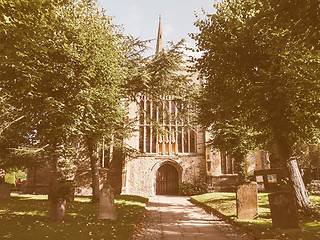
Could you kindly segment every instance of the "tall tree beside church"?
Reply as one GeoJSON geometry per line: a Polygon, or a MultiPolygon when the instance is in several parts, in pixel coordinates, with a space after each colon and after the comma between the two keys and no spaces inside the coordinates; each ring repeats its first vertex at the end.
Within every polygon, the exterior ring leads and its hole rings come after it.
{"type": "Polygon", "coordinates": [[[90,161],[92,177],[93,202],[99,201],[99,161],[98,154],[96,150],[98,145],[105,138],[110,138],[117,131],[122,131],[123,119],[124,119],[123,96],[121,89],[121,85],[124,78],[124,69],[122,65],[125,60],[124,55],[125,39],[118,28],[111,22],[111,17],[105,16],[104,12],[99,10],[97,2],[93,1],[86,1],[81,4],[77,4],[75,11],[78,15],[71,15],[67,18],[77,23],[74,27],[73,31],[78,31],[79,38],[77,40],[77,44],[82,47],[80,54],[81,58],[86,64],[84,71],[89,77],[88,86],[78,93],[78,98],[83,103],[79,111],[80,121],[77,127],[83,137],[83,142],[86,146],[90,161]]]}
{"type": "Polygon", "coordinates": [[[62,221],[65,215],[60,212],[63,197],[57,180],[62,177],[59,170],[61,165],[65,166],[67,162],[63,160],[65,149],[74,150],[70,144],[79,135],[87,136],[95,130],[94,126],[104,119],[99,126],[103,125],[107,129],[113,128],[109,125],[118,121],[119,114],[112,112],[119,107],[118,93],[117,88],[121,81],[119,66],[122,51],[118,51],[121,46],[117,39],[117,28],[95,7],[96,1],[78,1],[74,0],[48,1],[30,1],[26,0],[16,1],[12,0],[0,3],[0,39],[0,87],[4,93],[8,93],[12,97],[10,101],[16,108],[20,109],[26,121],[19,121],[20,124],[24,124],[29,127],[24,133],[28,138],[38,142],[42,146],[47,146],[46,152],[51,170],[51,178],[50,197],[52,205],[51,217],[52,221],[62,221]],[[108,108],[101,112],[101,108],[95,109],[98,104],[108,108]],[[87,17],[83,22],[79,22],[79,16],[87,17]],[[101,95],[101,101],[108,100],[106,104],[98,101],[101,95]],[[89,4],[93,8],[86,8],[89,4]]]}
{"type": "Polygon", "coordinates": [[[263,144],[264,148],[275,148],[283,165],[288,171],[299,207],[307,208],[310,204],[296,161],[294,150],[296,145],[300,140],[308,143],[319,140],[319,114],[318,110],[320,106],[319,49],[319,31],[317,23],[319,22],[319,4],[318,0],[298,1],[272,1],[268,0],[256,1],[250,0],[240,1],[226,0],[215,5],[216,13],[212,14],[205,13],[205,19],[198,19],[195,23],[201,33],[191,35],[196,41],[198,51],[202,51],[202,56],[196,61],[196,65],[205,80],[200,103],[200,117],[207,126],[211,124],[228,123],[236,129],[242,126],[255,132],[259,137],[255,139],[256,144],[263,144]]]}

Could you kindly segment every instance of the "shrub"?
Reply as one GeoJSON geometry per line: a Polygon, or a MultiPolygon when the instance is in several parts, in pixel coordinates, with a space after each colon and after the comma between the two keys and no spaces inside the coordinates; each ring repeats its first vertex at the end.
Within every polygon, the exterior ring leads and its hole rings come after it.
{"type": "Polygon", "coordinates": [[[207,185],[204,183],[196,182],[198,183],[182,182],[179,189],[180,195],[182,195],[189,196],[202,194],[207,193],[207,185]]]}
{"type": "Polygon", "coordinates": [[[74,197],[75,185],[73,181],[64,180],[60,180],[58,183],[58,187],[56,192],[50,194],[49,199],[56,200],[60,198],[62,198],[68,200],[74,200],[74,197]]]}
{"type": "Polygon", "coordinates": [[[314,180],[309,184],[308,184],[307,188],[309,193],[313,195],[317,195],[320,196],[320,181],[316,180],[314,180]]]}

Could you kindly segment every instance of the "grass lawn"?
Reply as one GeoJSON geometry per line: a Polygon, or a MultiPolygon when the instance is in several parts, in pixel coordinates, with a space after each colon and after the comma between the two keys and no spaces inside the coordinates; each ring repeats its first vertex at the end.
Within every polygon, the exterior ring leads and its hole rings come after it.
{"type": "MultiPolygon", "coordinates": [[[[217,210],[223,214],[229,217],[234,221],[240,224],[255,234],[256,239],[292,239],[311,240],[320,239],[320,221],[319,217],[309,216],[301,216],[299,221],[300,229],[277,229],[272,227],[271,213],[270,212],[268,198],[268,193],[258,193],[258,207],[259,217],[253,220],[240,220],[236,218],[236,193],[221,193],[218,192],[214,193],[209,193],[191,197],[199,202],[203,203],[208,206],[217,210]]],[[[320,196],[310,196],[310,200],[315,204],[320,205],[320,196]]]]}
{"type": "Polygon", "coordinates": [[[0,239],[17,239],[21,240],[48,239],[66,239],[70,240],[74,239],[78,240],[87,239],[112,240],[110,239],[127,240],[130,236],[143,210],[148,199],[137,196],[124,196],[126,195],[115,196],[116,209],[117,213],[117,221],[105,220],[97,220],[98,207],[98,203],[91,203],[89,197],[76,197],[74,202],[67,202],[67,217],[65,222],[61,223],[53,223],[48,221],[49,215],[49,209],[50,203],[47,199],[47,195],[26,195],[12,194],[11,200],[0,200],[0,239]]]}

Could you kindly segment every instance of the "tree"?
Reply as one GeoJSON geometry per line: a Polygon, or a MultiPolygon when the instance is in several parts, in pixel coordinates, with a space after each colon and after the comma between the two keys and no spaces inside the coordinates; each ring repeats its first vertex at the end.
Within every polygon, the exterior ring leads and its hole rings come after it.
{"type": "Polygon", "coordinates": [[[1,42],[0,47],[1,56],[0,73],[0,89],[12,96],[11,103],[23,113],[25,121],[18,122],[27,126],[23,135],[28,137],[30,145],[35,142],[41,147],[46,147],[46,154],[51,170],[50,199],[52,204],[51,219],[58,222],[64,220],[65,211],[60,211],[65,203],[65,188],[59,185],[59,180],[65,180],[61,166],[65,167],[67,162],[65,157],[68,151],[75,152],[76,150],[72,143],[78,136],[92,136],[96,130],[104,125],[106,131],[114,126],[119,116],[112,111],[119,108],[119,91],[117,87],[121,83],[122,76],[119,62],[121,62],[121,44],[118,40],[118,28],[111,23],[111,19],[105,16],[98,8],[95,1],[75,1],[71,0],[51,1],[8,1],[0,5],[1,16],[0,25],[1,42]],[[101,112],[101,106],[106,108],[101,112]],[[99,104],[100,108],[96,108],[99,104]]]}
{"type": "Polygon", "coordinates": [[[18,123],[24,118],[20,110],[13,106],[10,102],[11,96],[4,93],[0,90],[0,149],[0,168],[7,170],[12,170],[16,168],[22,168],[34,165],[37,156],[43,149],[32,147],[28,147],[28,140],[21,134],[21,125],[17,127],[18,123]]]}
{"type": "Polygon", "coordinates": [[[195,90],[195,83],[190,73],[188,73],[188,68],[186,58],[184,54],[184,39],[175,44],[170,42],[167,48],[152,56],[143,57],[143,53],[146,49],[146,43],[137,39],[130,38],[127,42],[128,47],[125,67],[127,71],[127,75],[123,87],[126,92],[126,96],[131,100],[134,100],[141,95],[146,95],[152,99],[152,101],[158,102],[162,96],[173,96],[178,101],[183,102],[186,104],[191,102],[193,98],[191,98],[195,90]]]}
{"type": "Polygon", "coordinates": [[[19,116],[19,114],[16,108],[9,103],[9,96],[5,94],[0,90],[0,125],[1,123],[0,132],[0,139],[3,138],[3,134],[5,130],[6,130],[13,124],[23,118],[23,116],[19,116]]]}
{"type": "Polygon", "coordinates": [[[79,99],[82,104],[78,112],[80,118],[77,128],[80,132],[83,144],[86,146],[91,167],[92,176],[93,202],[99,201],[99,169],[98,171],[99,161],[98,154],[96,150],[99,144],[103,139],[115,134],[116,129],[120,131],[119,125],[123,125],[124,114],[123,101],[123,95],[121,89],[121,85],[125,76],[122,65],[125,60],[124,55],[124,50],[125,44],[123,39],[124,37],[116,26],[112,24],[111,17],[107,17],[104,12],[99,10],[98,5],[95,1],[86,1],[81,4],[77,5],[77,15],[68,17],[79,24],[74,26],[74,31],[78,31],[79,38],[77,39],[77,43],[82,49],[80,54],[81,58],[86,64],[85,71],[90,79],[88,82],[88,87],[83,88],[78,95],[79,99]]]}
{"type": "Polygon", "coordinates": [[[247,131],[245,139],[254,139],[255,145],[268,149],[275,149],[279,158],[289,174],[298,204],[302,208],[307,208],[310,204],[302,179],[297,166],[294,152],[295,146],[299,141],[310,142],[319,140],[319,116],[318,111],[320,102],[319,95],[320,91],[319,78],[319,32],[314,24],[319,20],[319,5],[317,0],[312,0],[302,3],[298,1],[285,2],[281,1],[237,1],[227,0],[215,5],[217,11],[213,14],[206,14],[205,20],[198,19],[195,24],[199,29],[201,33],[191,35],[197,42],[198,51],[202,51],[202,55],[195,63],[205,81],[200,103],[200,118],[208,124],[229,123],[234,130],[244,128],[254,132],[257,138],[252,138],[247,131]],[[307,20],[301,16],[307,16],[307,20]]]}
{"type": "MultiPolygon", "coordinates": [[[[247,172],[246,171],[246,159],[247,155],[253,152],[257,147],[257,143],[256,141],[259,136],[251,129],[245,127],[236,122],[232,124],[231,122],[225,123],[226,124],[216,122],[205,129],[210,132],[210,139],[207,144],[221,151],[226,153],[235,160],[235,171],[238,175],[239,184],[241,183],[249,181],[247,172]]],[[[204,125],[206,121],[215,118],[203,119],[199,119],[200,124],[204,125]]]]}

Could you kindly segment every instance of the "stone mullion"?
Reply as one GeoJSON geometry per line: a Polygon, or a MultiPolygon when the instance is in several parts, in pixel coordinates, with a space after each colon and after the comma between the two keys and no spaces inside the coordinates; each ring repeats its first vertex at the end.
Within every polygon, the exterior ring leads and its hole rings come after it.
{"type": "Polygon", "coordinates": [[[142,152],[146,153],[146,143],[145,145],[146,133],[147,129],[146,128],[146,109],[147,105],[146,107],[147,104],[146,97],[143,97],[144,104],[143,115],[144,113],[143,117],[144,115],[143,120],[143,149],[144,151],[142,152]]]}
{"type": "Polygon", "coordinates": [[[147,126],[150,130],[149,135],[150,133],[149,137],[148,142],[149,140],[149,146],[148,153],[152,153],[152,102],[148,97],[149,106],[145,106],[149,108],[148,110],[147,108],[147,112],[149,112],[149,116],[148,116],[149,118],[147,126]]]}
{"type": "Polygon", "coordinates": [[[181,137],[182,141],[182,153],[186,153],[185,152],[184,150],[186,149],[184,147],[185,143],[184,142],[185,128],[183,124],[182,125],[181,131],[182,133],[181,137]]]}
{"type": "Polygon", "coordinates": [[[198,133],[197,129],[198,131],[197,126],[195,126],[194,135],[194,149],[195,151],[193,152],[197,153],[198,151],[197,146],[197,141],[198,133]]]}
{"type": "Polygon", "coordinates": [[[143,154],[145,151],[145,97],[143,96],[140,97],[139,106],[139,149],[143,154]]]}
{"type": "Polygon", "coordinates": [[[165,98],[162,100],[164,100],[161,105],[162,109],[162,120],[161,124],[163,129],[162,129],[164,133],[162,137],[162,153],[165,154],[165,98]]]}
{"type": "MultiPolygon", "coordinates": [[[[155,138],[156,144],[155,142],[156,146],[156,153],[159,153],[159,148],[158,139],[159,135],[158,137],[158,131],[156,131],[155,134],[155,138]]],[[[158,123],[159,119],[159,110],[157,106],[155,106],[156,108],[155,114],[155,118],[154,121],[158,123]]]]}
{"type": "MultiPolygon", "coordinates": [[[[161,111],[158,112],[161,113],[162,116],[160,117],[158,114],[159,121],[158,121],[162,128],[164,128],[164,122],[165,118],[164,113],[164,102],[163,100],[165,99],[161,98],[161,102],[159,108],[161,108],[161,111]],[[162,120],[160,123],[160,119],[162,120]]],[[[162,149],[161,153],[163,153],[161,154],[165,153],[165,144],[164,142],[165,138],[163,137],[165,137],[162,133],[161,139],[162,137],[162,142],[158,144],[160,145],[161,143],[162,149]]],[[[164,130],[166,129],[162,129],[162,131],[164,130]]]]}
{"type": "MultiPolygon", "coordinates": [[[[157,132],[156,139],[156,153],[160,153],[159,142],[159,132],[157,132]]],[[[156,120],[158,124],[159,122],[159,107],[157,107],[156,112],[156,120]]]]}
{"type": "Polygon", "coordinates": [[[171,110],[171,102],[170,98],[166,101],[168,101],[168,116],[169,120],[168,118],[169,130],[168,137],[169,145],[168,154],[170,155],[172,152],[171,134],[171,116],[172,118],[171,113],[172,115],[171,110]]]}
{"type": "Polygon", "coordinates": [[[176,104],[175,105],[175,113],[176,113],[174,121],[175,121],[175,153],[178,153],[178,121],[177,123],[178,110],[176,104]]]}
{"type": "Polygon", "coordinates": [[[229,174],[230,164],[230,159],[228,155],[226,157],[226,174],[229,174]]]}
{"type": "MultiPolygon", "coordinates": [[[[188,153],[190,153],[191,147],[190,146],[191,142],[190,139],[191,141],[190,136],[190,127],[189,126],[190,120],[188,116],[187,120],[187,124],[188,128],[187,126],[188,135],[187,133],[188,143],[188,153]]],[[[187,109],[189,110],[189,106],[187,109]]]]}
{"type": "Polygon", "coordinates": [[[104,168],[105,166],[104,167],[105,163],[105,158],[104,160],[105,156],[105,148],[104,150],[105,146],[105,139],[103,136],[102,141],[102,154],[101,163],[101,167],[104,168]]]}
{"type": "Polygon", "coordinates": [[[149,153],[152,153],[152,141],[153,137],[152,135],[153,131],[152,126],[152,119],[153,115],[152,117],[153,113],[152,106],[153,106],[152,101],[149,100],[150,104],[149,108],[150,116],[149,115],[150,119],[149,122],[150,132],[149,147],[149,153]]]}
{"type": "Polygon", "coordinates": [[[232,174],[235,174],[235,160],[236,159],[232,158],[232,174]]]}

